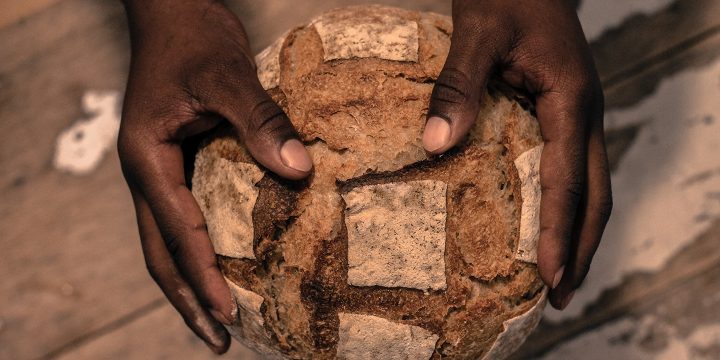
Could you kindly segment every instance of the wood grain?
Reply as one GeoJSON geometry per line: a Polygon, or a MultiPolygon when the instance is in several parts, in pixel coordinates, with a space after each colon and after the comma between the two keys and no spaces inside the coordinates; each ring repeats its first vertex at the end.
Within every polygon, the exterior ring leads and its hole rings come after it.
{"type": "Polygon", "coordinates": [[[542,322],[540,326],[527,341],[525,345],[514,355],[512,359],[525,359],[540,355],[561,343],[600,325],[624,316],[644,314],[663,305],[667,306],[677,303],[678,293],[683,296],[691,306],[686,306],[684,311],[675,311],[667,322],[683,324],[689,333],[688,318],[692,312],[697,319],[689,322],[695,326],[720,320],[720,312],[715,308],[708,308],[702,305],[705,298],[711,298],[717,293],[720,282],[720,251],[717,246],[720,238],[720,220],[714,222],[710,229],[691,244],[674,256],[662,270],[652,274],[632,274],[619,287],[607,290],[594,305],[588,308],[584,316],[557,324],[542,322]],[[717,286],[707,286],[713,283],[717,286]]]}
{"type": "Polygon", "coordinates": [[[613,108],[630,106],[651,93],[657,86],[662,78],[668,77],[680,70],[703,65],[715,58],[720,50],[715,44],[720,33],[720,2],[713,0],[679,0],[659,12],[649,15],[639,15],[630,18],[618,28],[611,29],[591,44],[597,68],[606,92],[606,108],[613,108]],[[674,62],[675,66],[668,66],[669,61],[674,62]],[[637,79],[642,74],[642,80],[637,79]]]}
{"type": "Polygon", "coordinates": [[[122,7],[115,1],[62,1],[23,21],[0,30],[0,135],[0,163],[3,169],[0,173],[0,252],[3,258],[0,267],[4,279],[0,284],[0,317],[4,323],[0,335],[0,359],[37,358],[75,339],[162,297],[146,273],[142,258],[129,194],[120,174],[117,156],[112,151],[95,172],[79,177],[56,172],[50,165],[56,137],[62,128],[85,116],[80,108],[80,96],[88,89],[123,89],[129,58],[122,7]]]}
{"type": "MultiPolygon", "coordinates": [[[[162,305],[129,323],[121,327],[115,328],[90,341],[85,342],[71,351],[65,352],[51,357],[62,360],[89,359],[112,359],[135,360],[160,359],[218,359],[219,357],[213,353],[196,337],[192,333],[177,331],[185,326],[174,309],[162,298],[162,305]]],[[[261,360],[260,356],[235,342],[223,357],[228,359],[261,360]]]]}

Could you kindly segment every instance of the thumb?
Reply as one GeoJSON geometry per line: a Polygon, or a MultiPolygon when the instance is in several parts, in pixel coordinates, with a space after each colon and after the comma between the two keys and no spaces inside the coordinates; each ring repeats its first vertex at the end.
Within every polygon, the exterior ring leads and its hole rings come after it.
{"type": "Polygon", "coordinates": [[[227,119],[237,130],[247,149],[254,159],[271,171],[282,177],[295,180],[307,177],[312,169],[313,163],[298,134],[287,116],[262,87],[253,68],[248,64],[229,76],[213,79],[212,92],[207,94],[200,100],[209,110],[217,113],[227,119]]]}
{"type": "Polygon", "coordinates": [[[478,38],[475,31],[463,31],[463,26],[456,21],[456,26],[451,39],[451,44],[447,59],[442,70],[437,79],[431,95],[427,120],[422,140],[425,150],[432,154],[442,154],[460,142],[472,127],[479,111],[481,97],[487,84],[488,76],[495,62],[490,54],[482,54],[479,47],[487,47],[478,38]]]}

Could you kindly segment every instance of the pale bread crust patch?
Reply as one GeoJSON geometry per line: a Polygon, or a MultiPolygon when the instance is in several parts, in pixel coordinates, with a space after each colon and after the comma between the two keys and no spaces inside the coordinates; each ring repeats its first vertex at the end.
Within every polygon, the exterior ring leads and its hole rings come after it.
{"type": "Polygon", "coordinates": [[[507,320],[503,322],[503,332],[499,334],[489,351],[483,356],[482,360],[493,360],[506,359],[516,351],[524,342],[529,335],[537,326],[542,317],[543,311],[547,302],[547,287],[542,292],[540,298],[533,307],[523,314],[507,320]]]}
{"type": "Polygon", "coordinates": [[[313,24],[322,41],[325,61],[356,58],[376,58],[397,61],[418,61],[418,26],[417,22],[399,17],[381,13],[361,12],[353,13],[337,11],[326,14],[315,20],[313,24]]]}
{"type": "Polygon", "coordinates": [[[339,313],[339,339],[337,353],[337,359],[357,360],[378,359],[388,360],[423,359],[429,359],[432,355],[439,336],[420,327],[396,323],[375,316],[345,313],[339,313]]]}
{"type": "Polygon", "coordinates": [[[520,178],[521,184],[522,203],[519,240],[516,255],[516,259],[533,263],[537,263],[537,245],[539,238],[539,227],[541,191],[539,171],[541,154],[544,146],[542,144],[525,152],[516,158],[514,162],[520,178]]]}
{"type": "Polygon", "coordinates": [[[240,340],[246,346],[263,355],[263,359],[287,359],[281,353],[273,349],[270,345],[271,343],[263,327],[264,321],[261,310],[264,299],[260,295],[248,290],[242,288],[230,280],[226,278],[228,284],[233,298],[237,306],[238,311],[239,323],[235,325],[226,327],[232,336],[240,340]]]}
{"type": "Polygon", "coordinates": [[[196,159],[192,193],[197,200],[205,218],[210,239],[217,254],[237,258],[254,259],[253,242],[253,224],[252,213],[258,194],[258,190],[254,185],[263,177],[263,171],[252,163],[236,162],[222,158],[216,158],[199,154],[196,159]]]}
{"type": "Polygon", "coordinates": [[[446,198],[447,184],[441,181],[424,180],[362,186],[355,188],[342,196],[346,203],[345,212],[345,219],[348,235],[348,283],[357,286],[376,286],[440,290],[446,288],[445,267],[444,259],[445,249],[446,198]]]}
{"type": "Polygon", "coordinates": [[[288,34],[287,32],[276,40],[269,46],[255,56],[255,61],[257,68],[258,79],[265,90],[275,88],[279,85],[280,79],[280,52],[288,34]]]}

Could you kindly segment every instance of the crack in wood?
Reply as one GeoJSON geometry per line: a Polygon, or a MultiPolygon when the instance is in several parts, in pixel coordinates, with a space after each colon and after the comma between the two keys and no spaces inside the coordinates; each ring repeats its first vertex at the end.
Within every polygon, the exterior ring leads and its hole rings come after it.
{"type": "Polygon", "coordinates": [[[112,333],[122,328],[147,315],[160,309],[167,304],[167,300],[163,297],[159,297],[155,299],[123,315],[122,315],[99,327],[75,338],[37,358],[44,360],[54,359],[71,352],[95,340],[112,333]]]}

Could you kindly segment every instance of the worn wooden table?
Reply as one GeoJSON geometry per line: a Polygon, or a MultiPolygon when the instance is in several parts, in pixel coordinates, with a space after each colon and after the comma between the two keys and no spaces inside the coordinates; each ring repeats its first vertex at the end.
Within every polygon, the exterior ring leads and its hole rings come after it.
{"type": "MultiPolygon", "coordinates": [[[[83,113],[80,98],[89,90],[123,92],[130,52],[123,10],[118,1],[66,0],[11,0],[0,6],[0,262],[0,359],[64,358],[69,359],[120,358],[124,359],[191,358],[213,357],[188,330],[147,275],[140,251],[130,197],[122,179],[114,146],[93,171],[79,176],[56,170],[52,162],[57,136],[76,120],[92,115],[83,113]]],[[[700,174],[676,186],[700,186],[707,203],[665,204],[668,212],[700,211],[696,223],[676,241],[682,245],[667,251],[651,249],[666,244],[654,238],[646,239],[646,247],[626,251],[647,251],[647,256],[664,256],[654,267],[630,266],[638,259],[612,254],[637,240],[635,235],[610,241],[598,256],[602,259],[620,259],[616,282],[595,281],[579,305],[577,316],[550,315],[517,355],[519,359],[547,354],[549,358],[584,358],[588,348],[648,358],[683,346],[692,357],[720,358],[720,331],[712,327],[720,325],[720,194],[720,167],[702,160],[673,163],[679,173],[700,174]],[[701,327],[705,342],[692,340],[701,327]],[[643,328],[632,324],[646,322],[643,328]]],[[[607,3],[608,11],[585,14],[583,21],[594,26],[591,42],[606,93],[609,145],[614,178],[624,184],[636,153],[654,153],[644,148],[648,128],[665,115],[642,106],[650,100],[662,104],[690,93],[693,98],[712,95],[720,86],[720,4],[717,0],[635,1],[607,3]],[[626,17],[619,10],[632,10],[631,2],[647,13],[626,17]],[[695,83],[703,88],[693,93],[695,83]]],[[[258,51],[288,28],[305,21],[328,8],[362,1],[315,1],[298,6],[287,0],[270,2],[228,1],[244,22],[258,51]]],[[[657,156],[681,156],[688,143],[720,152],[720,144],[699,134],[697,140],[671,139],[657,156]]],[[[449,14],[449,2],[423,1],[381,1],[390,4],[449,14]]],[[[715,132],[720,118],[720,106],[710,104],[700,124],[715,132]]],[[[695,114],[690,106],[676,115],[680,134],[695,125],[695,114]]],[[[622,194],[640,192],[648,186],[641,179],[629,182],[622,194]]],[[[230,353],[236,358],[254,358],[250,352],[235,343],[230,353]]],[[[635,229],[644,229],[640,220],[612,219],[635,229]]],[[[621,205],[620,214],[633,215],[635,202],[621,205]]],[[[579,4],[587,10],[603,0],[585,0],[579,4]]]]}

